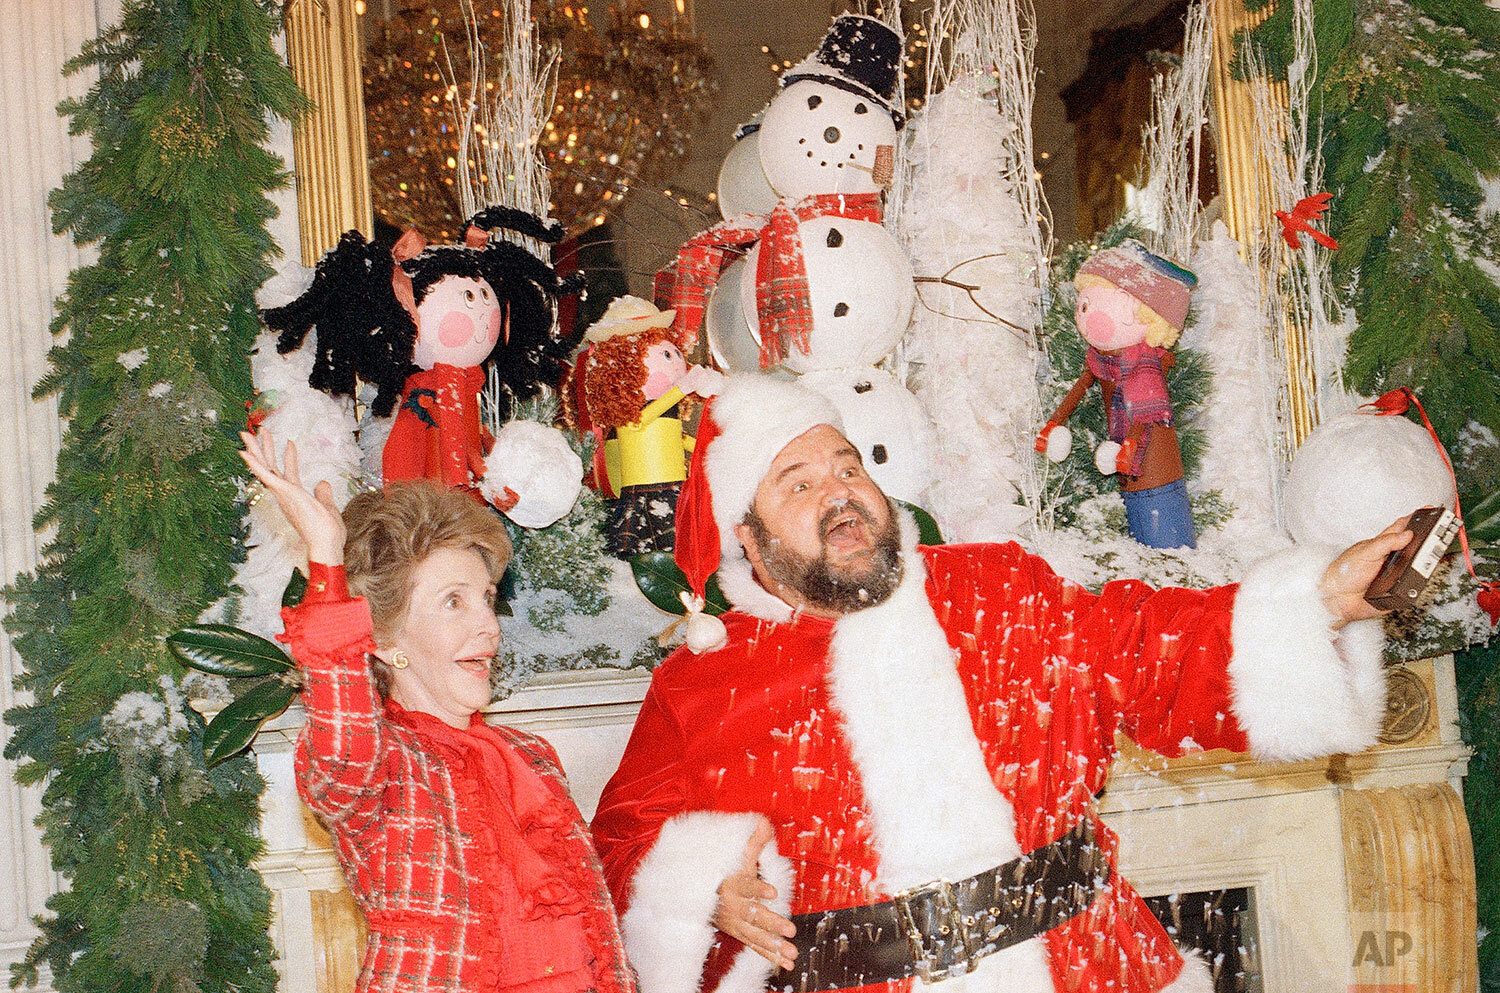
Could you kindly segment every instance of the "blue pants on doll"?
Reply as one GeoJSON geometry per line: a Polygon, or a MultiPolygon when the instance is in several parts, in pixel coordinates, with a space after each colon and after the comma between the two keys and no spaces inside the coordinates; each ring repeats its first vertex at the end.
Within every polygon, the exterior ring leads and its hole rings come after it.
{"type": "Polygon", "coordinates": [[[1184,479],[1180,479],[1162,486],[1134,492],[1123,491],[1128,530],[1134,539],[1144,545],[1156,548],[1196,547],[1196,535],[1184,479]]]}

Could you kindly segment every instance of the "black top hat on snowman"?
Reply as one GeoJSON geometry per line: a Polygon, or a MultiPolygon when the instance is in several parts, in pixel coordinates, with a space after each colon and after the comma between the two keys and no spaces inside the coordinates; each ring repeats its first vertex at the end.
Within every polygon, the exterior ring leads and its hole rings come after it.
{"type": "Polygon", "coordinates": [[[895,101],[903,52],[901,38],[892,28],[872,17],[855,14],[842,14],[835,19],[816,51],[785,73],[780,80],[781,87],[785,88],[800,80],[816,80],[870,98],[890,114],[899,129],[904,123],[904,116],[895,101]]]}

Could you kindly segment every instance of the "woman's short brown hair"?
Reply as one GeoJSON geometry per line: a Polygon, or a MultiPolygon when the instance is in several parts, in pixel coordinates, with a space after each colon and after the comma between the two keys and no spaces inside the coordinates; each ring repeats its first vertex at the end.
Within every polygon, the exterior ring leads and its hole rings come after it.
{"type": "MultiPolygon", "coordinates": [[[[481,555],[493,581],[498,582],[512,554],[512,546],[501,517],[461,491],[424,480],[391,483],[381,492],[360,493],[350,500],[343,513],[346,530],[345,562],[350,592],[368,600],[377,642],[385,644],[398,629],[409,606],[413,570],[438,548],[473,549],[481,555]]],[[[390,673],[385,664],[376,660],[374,666],[378,688],[386,695],[390,673]]]]}

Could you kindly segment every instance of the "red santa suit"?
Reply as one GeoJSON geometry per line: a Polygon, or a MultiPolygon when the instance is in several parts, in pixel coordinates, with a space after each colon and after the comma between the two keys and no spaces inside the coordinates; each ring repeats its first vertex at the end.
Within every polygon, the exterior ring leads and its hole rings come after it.
{"type": "Polygon", "coordinates": [[[744,555],[726,555],[719,582],[737,609],[724,616],[729,643],[704,655],[680,651],[659,666],[619,768],[605,790],[592,827],[643,993],[753,993],[766,987],[772,965],[715,931],[710,921],[721,881],[738,870],[758,813],[773,823],[776,851],[762,857],[759,871],[779,892],[772,909],[799,914],[871,903],[935,879],[959,880],[1034,851],[1088,819],[1111,868],[1108,882],[1080,915],[1045,934],[986,956],[973,973],[940,982],[943,993],[1210,990],[1201,962],[1188,969],[1162,928],[1114,866],[1118,840],[1098,819],[1093,799],[1105,784],[1118,729],[1170,756],[1195,746],[1249,749],[1274,760],[1362,750],[1374,742],[1384,705],[1379,622],[1354,623],[1334,634],[1318,588],[1333,549],[1297,549],[1257,566],[1241,585],[1194,592],[1116,581],[1094,596],[1012,544],[917,548],[913,522],[903,513],[903,578],[888,601],[829,621],[799,614],[756,584],[744,555]]]}

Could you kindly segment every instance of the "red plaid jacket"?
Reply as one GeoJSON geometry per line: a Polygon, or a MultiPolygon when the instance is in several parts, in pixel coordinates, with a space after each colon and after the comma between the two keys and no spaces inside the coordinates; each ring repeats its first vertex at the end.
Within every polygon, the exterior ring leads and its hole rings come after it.
{"type": "Polygon", "coordinates": [[[636,993],[635,978],[626,964],[612,903],[584,821],[573,804],[555,752],[541,739],[512,729],[486,727],[479,718],[466,732],[376,698],[365,654],[374,649],[370,615],[363,599],[308,603],[283,611],[287,640],[305,675],[306,724],[295,753],[299,793],[330,829],[341,865],[370,928],[357,991],[484,993],[636,993]],[[521,817],[494,787],[496,772],[514,786],[514,796],[542,797],[541,815],[521,817]],[[502,820],[519,822],[519,833],[495,830],[502,820]],[[532,859],[529,869],[512,857],[518,853],[532,859]]]}

